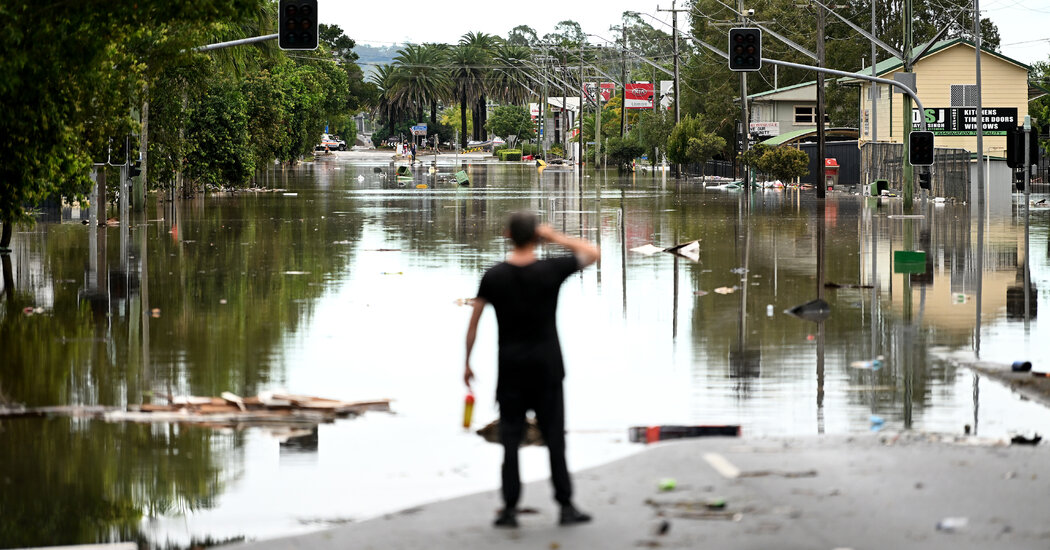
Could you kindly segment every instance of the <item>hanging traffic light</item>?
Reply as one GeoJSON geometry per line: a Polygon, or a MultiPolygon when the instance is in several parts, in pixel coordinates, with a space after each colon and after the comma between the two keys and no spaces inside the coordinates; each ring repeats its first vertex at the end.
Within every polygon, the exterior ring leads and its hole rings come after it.
{"type": "Polygon", "coordinates": [[[934,136],[932,132],[926,131],[912,131],[909,137],[909,161],[912,166],[927,166],[933,164],[934,154],[934,136]]]}
{"type": "Polygon", "coordinates": [[[762,62],[761,42],[762,32],[760,28],[732,28],[729,32],[729,68],[734,71],[757,71],[761,68],[762,62]]]}
{"type": "Polygon", "coordinates": [[[318,45],[318,29],[317,10],[318,4],[317,0],[281,0],[279,7],[279,47],[283,50],[315,50],[318,45]]]}

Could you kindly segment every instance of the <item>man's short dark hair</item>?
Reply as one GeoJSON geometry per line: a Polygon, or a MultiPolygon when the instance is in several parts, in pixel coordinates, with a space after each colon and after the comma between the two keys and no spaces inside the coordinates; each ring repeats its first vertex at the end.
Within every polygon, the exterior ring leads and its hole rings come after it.
{"type": "Polygon", "coordinates": [[[538,222],[537,216],[533,212],[520,211],[511,214],[508,220],[508,231],[511,239],[515,246],[524,246],[536,240],[536,229],[538,222]]]}

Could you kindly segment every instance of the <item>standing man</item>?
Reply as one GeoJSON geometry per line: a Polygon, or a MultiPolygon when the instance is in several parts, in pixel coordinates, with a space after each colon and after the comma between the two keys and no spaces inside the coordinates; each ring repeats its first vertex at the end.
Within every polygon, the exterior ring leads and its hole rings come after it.
{"type": "Polygon", "coordinates": [[[483,277],[475,300],[466,338],[466,364],[464,380],[469,389],[473,375],[469,362],[478,323],[486,304],[492,303],[497,316],[499,337],[498,374],[496,396],[500,409],[500,437],[505,453],[502,468],[502,494],[505,506],[495,522],[496,527],[517,527],[517,507],[521,491],[518,456],[527,410],[532,409],[550,454],[551,475],[556,500],[561,507],[559,524],[566,525],[588,522],[591,517],[575,508],[572,502],[572,485],[565,458],[565,442],[563,388],[564,369],[555,320],[555,314],[560,286],[570,275],[598,260],[601,252],[592,243],[562,234],[545,225],[539,225],[535,213],[519,212],[510,216],[506,233],[513,243],[513,248],[506,260],[490,268],[483,277]],[[534,250],[541,241],[567,248],[573,254],[538,260],[534,250]]]}

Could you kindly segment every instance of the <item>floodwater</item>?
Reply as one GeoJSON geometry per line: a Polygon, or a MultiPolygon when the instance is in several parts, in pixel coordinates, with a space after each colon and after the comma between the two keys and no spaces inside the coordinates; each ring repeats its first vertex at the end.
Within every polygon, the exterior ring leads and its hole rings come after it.
{"type": "MultiPolygon", "coordinates": [[[[498,488],[501,449],[462,429],[464,336],[470,310],[460,300],[474,296],[481,273],[508,251],[500,232],[507,212],[530,208],[560,231],[600,242],[602,261],[564,283],[558,318],[565,356],[570,468],[579,470],[641,450],[627,441],[627,427],[662,424],[739,424],[748,437],[871,431],[873,414],[886,420],[882,429],[961,433],[967,423],[981,436],[997,437],[1050,426],[1047,409],[1019,398],[1002,386],[941,358],[950,356],[1004,362],[1028,358],[1039,368],[1050,364],[1050,325],[1024,316],[1023,266],[1030,257],[1033,311],[1050,308],[1050,211],[1036,209],[1031,216],[1031,254],[1026,254],[1021,209],[1009,200],[989,203],[981,229],[973,205],[918,203],[915,218],[901,218],[901,202],[834,193],[821,205],[812,191],[758,190],[751,195],[650,174],[620,176],[484,164],[470,165],[471,187],[459,187],[418,170],[414,181],[400,187],[387,164],[353,164],[338,156],[272,173],[268,185],[281,191],[210,195],[176,203],[158,202],[123,226],[96,228],[79,223],[88,212],[70,212],[15,235],[13,254],[5,257],[0,313],[0,397],[30,406],[82,404],[121,405],[149,402],[166,394],[249,395],[274,388],[347,400],[393,398],[392,414],[373,412],[296,434],[258,428],[236,431],[165,424],[124,424],[65,418],[0,420],[0,548],[134,539],[155,547],[280,536],[357,521],[447,497],[498,488]],[[663,253],[646,255],[630,250],[651,243],[661,247],[700,238],[699,262],[663,253]],[[832,314],[821,324],[785,315],[784,310],[824,295],[832,314]],[[925,249],[928,258],[917,274],[894,274],[893,252],[925,249]],[[886,359],[877,372],[849,366],[880,355],[886,359]],[[822,288],[820,281],[871,288],[822,288]]],[[[477,374],[475,426],[495,419],[495,315],[484,314],[472,363],[477,374]]],[[[524,478],[547,477],[545,449],[523,450],[524,478]]]]}

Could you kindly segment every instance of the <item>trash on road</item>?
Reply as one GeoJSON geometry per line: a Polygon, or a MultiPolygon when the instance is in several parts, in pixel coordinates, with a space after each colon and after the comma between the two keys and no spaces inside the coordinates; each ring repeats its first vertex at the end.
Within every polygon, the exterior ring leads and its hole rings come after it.
{"type": "Polygon", "coordinates": [[[1031,371],[1032,367],[1031,362],[1027,361],[1014,361],[1011,367],[1013,372],[1026,372],[1031,371]]]}
{"type": "Polygon", "coordinates": [[[668,426],[634,427],[629,428],[629,441],[636,443],[651,443],[664,440],[700,437],[722,436],[733,437],[740,437],[740,425],[700,425],[696,426],[666,425],[668,426]]]}
{"type": "Polygon", "coordinates": [[[816,477],[819,473],[815,470],[790,471],[780,470],[756,470],[754,471],[743,471],[739,473],[737,477],[743,478],[748,477],[769,477],[774,476],[788,478],[801,478],[816,477]]]}
{"type": "Polygon", "coordinates": [[[939,531],[951,533],[964,529],[968,526],[968,518],[964,517],[946,517],[938,522],[936,525],[937,530],[939,531]]]}
{"type": "Polygon", "coordinates": [[[707,501],[705,505],[707,509],[712,510],[721,510],[726,508],[727,503],[724,498],[712,498],[707,501]]]}
{"type": "Polygon", "coordinates": [[[456,172],[455,177],[456,180],[459,185],[470,185],[469,177],[466,172],[461,170],[461,171],[456,172]]]}
{"type": "Polygon", "coordinates": [[[830,315],[830,305],[822,299],[819,298],[793,307],[785,311],[786,314],[792,315],[801,319],[816,322],[825,321],[830,315]]]}
{"type": "Polygon", "coordinates": [[[664,491],[670,491],[674,490],[677,486],[677,481],[673,478],[663,478],[658,481],[658,486],[659,490],[664,491]]]}
{"type": "Polygon", "coordinates": [[[1042,438],[1039,434],[1033,434],[1030,438],[1023,435],[1014,435],[1011,439],[1011,444],[1016,445],[1038,445],[1042,438]]]}
{"type": "MultiPolygon", "coordinates": [[[[522,439],[520,446],[546,446],[535,418],[529,417],[526,421],[522,439]]],[[[477,430],[475,433],[483,437],[487,442],[500,444],[499,419],[496,419],[485,426],[477,430]]]]}

